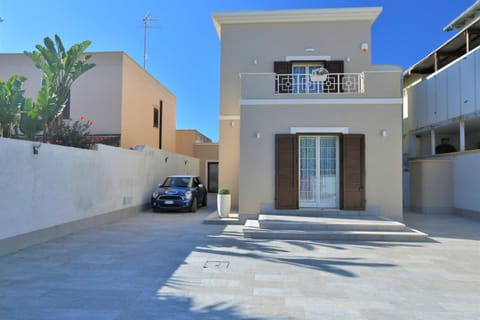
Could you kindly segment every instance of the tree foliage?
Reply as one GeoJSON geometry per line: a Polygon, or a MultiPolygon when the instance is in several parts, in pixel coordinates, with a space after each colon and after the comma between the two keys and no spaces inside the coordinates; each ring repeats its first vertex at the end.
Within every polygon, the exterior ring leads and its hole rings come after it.
{"type": "Polygon", "coordinates": [[[76,79],[89,70],[96,66],[88,61],[92,56],[83,54],[91,43],[87,40],[78,44],[74,44],[70,49],[66,50],[59,36],[55,35],[54,40],[48,37],[44,38],[44,45],[39,44],[34,47],[38,50],[30,52],[23,52],[34,61],[36,67],[42,70],[42,86],[34,102],[26,107],[22,115],[24,117],[28,115],[31,119],[23,119],[22,124],[27,131],[36,129],[44,131],[44,140],[46,140],[48,133],[48,128],[60,124],[56,119],[61,119],[61,114],[68,102],[71,87],[76,79]],[[40,123],[32,123],[36,121],[40,123]]]}
{"type": "Polygon", "coordinates": [[[0,125],[2,129],[2,137],[10,137],[13,126],[17,124],[20,118],[20,111],[25,102],[23,85],[27,77],[20,75],[13,75],[6,81],[0,80],[0,125]]]}

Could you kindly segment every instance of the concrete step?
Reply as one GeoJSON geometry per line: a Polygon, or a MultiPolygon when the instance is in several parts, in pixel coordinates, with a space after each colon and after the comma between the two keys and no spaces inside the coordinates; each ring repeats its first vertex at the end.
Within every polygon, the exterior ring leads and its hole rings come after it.
{"type": "Polygon", "coordinates": [[[260,228],[264,229],[287,230],[331,230],[360,231],[404,231],[407,227],[402,223],[386,219],[381,217],[366,216],[358,217],[346,217],[344,216],[336,218],[330,217],[320,217],[290,216],[281,215],[261,214],[258,219],[260,228]]]}
{"type": "Polygon", "coordinates": [[[297,229],[293,230],[283,229],[270,229],[262,228],[258,220],[247,220],[243,228],[244,237],[248,238],[263,239],[294,240],[314,240],[337,241],[387,241],[410,242],[420,242],[428,240],[428,235],[419,231],[405,227],[404,231],[373,231],[351,230],[319,230],[297,229]]]}
{"type": "Polygon", "coordinates": [[[260,214],[270,215],[287,216],[295,216],[318,217],[378,217],[378,215],[373,215],[364,211],[348,211],[336,209],[322,209],[314,208],[310,209],[306,209],[286,210],[277,210],[273,209],[269,210],[263,210],[260,214]]]}

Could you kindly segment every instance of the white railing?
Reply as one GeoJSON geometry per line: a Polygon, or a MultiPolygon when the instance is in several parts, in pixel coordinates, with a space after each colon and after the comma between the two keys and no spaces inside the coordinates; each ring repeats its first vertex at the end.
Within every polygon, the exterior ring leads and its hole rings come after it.
{"type": "Polygon", "coordinates": [[[322,79],[324,81],[317,81],[311,78],[311,74],[276,74],[275,83],[275,94],[314,94],[337,93],[363,93],[363,83],[364,78],[362,73],[330,73],[322,79]]]}

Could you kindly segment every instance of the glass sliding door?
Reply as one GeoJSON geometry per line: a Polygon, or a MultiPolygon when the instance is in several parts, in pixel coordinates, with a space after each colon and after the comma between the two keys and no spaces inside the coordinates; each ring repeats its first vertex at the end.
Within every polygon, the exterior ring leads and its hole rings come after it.
{"type": "Polygon", "coordinates": [[[300,207],[338,208],[339,204],[338,193],[339,195],[339,144],[338,137],[334,136],[299,136],[299,193],[300,207]]]}
{"type": "Polygon", "coordinates": [[[293,72],[293,93],[323,93],[323,82],[316,82],[310,80],[310,74],[318,68],[322,67],[322,65],[299,65],[297,64],[293,66],[292,74],[293,72]]]}

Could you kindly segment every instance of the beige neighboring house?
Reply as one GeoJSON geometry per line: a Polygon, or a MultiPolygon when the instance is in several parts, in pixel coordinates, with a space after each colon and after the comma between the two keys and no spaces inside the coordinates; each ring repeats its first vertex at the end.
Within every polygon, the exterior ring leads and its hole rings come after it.
{"type": "Polygon", "coordinates": [[[176,139],[177,143],[177,153],[183,154],[197,158],[200,160],[200,179],[206,184],[207,188],[210,193],[216,193],[218,190],[218,169],[219,165],[218,156],[218,152],[219,148],[218,143],[213,143],[211,139],[194,129],[185,129],[181,130],[177,130],[177,135],[176,139]]]}
{"type": "Polygon", "coordinates": [[[377,7],[366,8],[314,9],[305,10],[226,12],[213,14],[213,20],[221,42],[219,186],[229,188],[232,193],[232,203],[241,215],[250,215],[274,209],[305,209],[355,211],[383,215],[398,220],[402,220],[402,70],[397,66],[371,64],[371,27],[383,9],[377,7]]]}
{"type": "MultiPolygon", "coordinates": [[[[176,148],[176,99],[174,95],[124,52],[95,52],[87,54],[92,55],[91,61],[97,66],[76,80],[71,90],[70,105],[65,112],[65,118],[77,119],[80,115],[95,122],[90,130],[91,134],[107,137],[114,140],[119,146],[127,148],[143,145],[175,152],[176,148]]],[[[23,54],[0,54],[0,78],[5,79],[13,74],[24,74],[28,79],[25,84],[26,93],[27,97],[35,97],[40,87],[41,72],[36,68],[31,60],[23,54]]]]}
{"type": "Polygon", "coordinates": [[[452,32],[451,38],[439,46],[404,72],[404,96],[405,100],[404,129],[404,145],[405,161],[406,180],[410,179],[410,183],[405,183],[405,205],[415,211],[427,213],[452,212],[480,218],[480,194],[477,189],[480,178],[480,40],[478,31],[480,30],[480,1],[476,1],[472,6],[468,8],[445,27],[444,31],[452,32]]]}

